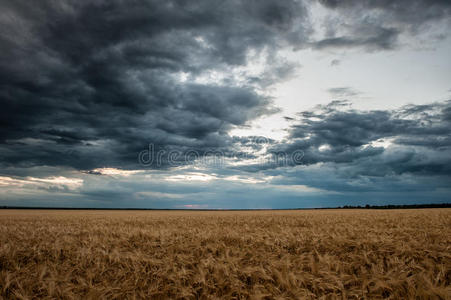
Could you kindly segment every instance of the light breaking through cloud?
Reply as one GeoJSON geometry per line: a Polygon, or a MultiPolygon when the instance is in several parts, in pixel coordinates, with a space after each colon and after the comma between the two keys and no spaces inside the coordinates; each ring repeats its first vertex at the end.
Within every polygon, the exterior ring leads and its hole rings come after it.
{"type": "Polygon", "coordinates": [[[451,63],[451,4],[445,1],[212,1],[41,1],[35,7],[20,1],[0,1],[0,188],[0,205],[29,206],[187,208],[282,208],[331,206],[351,204],[395,204],[425,202],[449,202],[451,193],[451,106],[449,90],[451,63]]]}

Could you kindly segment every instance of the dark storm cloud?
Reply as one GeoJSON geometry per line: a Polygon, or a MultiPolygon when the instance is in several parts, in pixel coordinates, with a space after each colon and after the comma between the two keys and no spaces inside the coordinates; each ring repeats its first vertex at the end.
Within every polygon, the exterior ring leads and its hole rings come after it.
{"type": "Polygon", "coordinates": [[[390,28],[376,27],[376,28],[354,31],[351,36],[343,36],[326,38],[319,41],[314,44],[314,47],[318,49],[337,48],[345,48],[364,47],[370,50],[384,50],[393,49],[396,45],[397,39],[399,34],[398,30],[394,28],[390,28]]]}
{"type": "MultiPolygon", "coordinates": [[[[27,1],[1,1],[0,6],[0,93],[1,105],[0,150],[3,166],[12,165],[27,167],[38,165],[58,165],[87,169],[104,166],[137,167],[137,154],[151,143],[158,149],[182,149],[189,147],[202,151],[211,147],[227,147],[229,139],[227,132],[233,125],[242,125],[259,116],[275,112],[270,99],[257,93],[251,81],[260,81],[267,85],[278,78],[269,75],[269,68],[261,78],[248,79],[248,84],[241,84],[229,79],[226,84],[180,80],[180,73],[192,78],[213,71],[229,73],[234,66],[246,65],[249,51],[264,52],[273,60],[278,47],[285,45],[301,45],[308,30],[305,8],[297,1],[183,1],[42,1],[32,7],[27,1]]],[[[288,76],[292,71],[290,64],[276,64],[275,72],[279,77],[288,76]]]]}
{"type": "Polygon", "coordinates": [[[451,1],[405,0],[397,1],[389,0],[375,1],[367,0],[363,1],[355,0],[338,1],[334,0],[320,0],[319,2],[324,6],[341,14],[336,17],[328,18],[323,25],[326,29],[327,34],[324,39],[317,41],[313,44],[317,49],[340,48],[347,48],[362,47],[370,51],[385,50],[389,50],[397,47],[399,36],[406,33],[414,36],[423,32],[427,25],[437,22],[445,21],[449,23],[451,19],[451,1]]]}
{"type": "Polygon", "coordinates": [[[405,203],[412,201],[433,201],[444,202],[449,201],[449,185],[451,181],[451,101],[421,105],[410,105],[394,110],[384,110],[362,111],[351,109],[348,103],[343,101],[335,101],[327,105],[321,105],[311,110],[299,113],[299,119],[291,122],[288,139],[283,142],[269,145],[268,152],[285,153],[289,158],[296,151],[302,151],[303,155],[302,160],[296,164],[287,159],[288,164],[263,164],[238,168],[246,172],[258,172],[270,177],[269,183],[282,186],[302,185],[330,192],[326,197],[330,200],[336,197],[340,203],[368,203],[372,201],[379,203],[398,201],[405,203]]]}
{"type": "Polygon", "coordinates": [[[444,18],[449,18],[451,14],[451,2],[444,0],[382,0],[378,1],[366,0],[346,0],[342,1],[334,0],[319,0],[319,2],[329,8],[338,9],[356,10],[365,13],[365,10],[382,10],[384,14],[388,17],[396,18],[397,22],[408,24],[410,26],[417,27],[422,25],[426,22],[444,18]]]}
{"type": "Polygon", "coordinates": [[[451,121],[450,117],[451,101],[426,105],[409,105],[397,110],[386,110],[360,111],[351,109],[347,106],[347,102],[335,101],[329,104],[316,107],[316,109],[300,113],[298,123],[293,125],[290,130],[290,138],[287,142],[273,146],[272,151],[283,151],[290,153],[296,150],[304,150],[303,165],[310,165],[320,163],[330,163],[342,169],[346,168],[349,176],[384,176],[407,173],[414,174],[451,176],[451,121]]]}
{"type": "MultiPolygon", "coordinates": [[[[310,40],[311,26],[307,9],[301,1],[131,1],[41,1],[33,8],[27,1],[4,1],[0,2],[0,145],[1,167],[65,166],[85,170],[102,167],[139,168],[136,156],[152,142],[157,150],[196,150],[201,154],[213,149],[227,153],[236,150],[243,145],[227,135],[232,126],[244,126],[251,120],[277,111],[270,99],[257,90],[294,75],[297,66],[277,57],[277,50],[282,47],[365,47],[375,49],[389,49],[401,32],[412,31],[428,21],[449,18],[449,8],[446,3],[415,1],[410,7],[407,3],[379,5],[369,2],[321,2],[326,6],[339,12],[353,25],[343,37],[333,30],[335,20],[331,20],[327,38],[316,42],[310,40]],[[246,65],[250,54],[267,56],[265,70],[258,76],[248,76],[238,83],[231,75],[234,67],[246,65]],[[198,76],[207,78],[210,71],[226,74],[223,82],[193,81],[198,76]],[[374,15],[375,11],[383,11],[385,15],[374,15]],[[415,15],[412,7],[421,8],[415,15]],[[354,18],[360,9],[360,17],[354,18]]],[[[353,161],[354,153],[347,151],[343,143],[356,147],[384,134],[354,128],[355,139],[347,137],[338,125],[336,138],[331,137],[334,128],[329,128],[329,136],[323,136],[313,122],[307,128],[292,128],[292,136],[297,139],[295,132],[313,130],[314,139],[305,145],[298,141],[303,149],[320,142],[320,137],[330,139],[332,150],[308,154],[306,161],[353,161]],[[331,159],[327,151],[334,151],[340,154],[331,159]]],[[[367,115],[337,115],[332,108],[324,108],[330,118],[349,118],[349,122],[377,123],[392,118],[389,112],[372,112],[367,115]]],[[[397,140],[398,144],[423,146],[434,142],[437,147],[447,147],[448,140],[440,136],[401,135],[397,140]]],[[[381,149],[368,147],[358,153],[363,156],[376,155],[381,149]]],[[[351,97],[353,90],[343,87],[329,92],[351,97]]],[[[243,146],[262,150],[261,145],[252,141],[243,146]]],[[[450,120],[449,110],[443,109],[443,120],[450,120]]]]}

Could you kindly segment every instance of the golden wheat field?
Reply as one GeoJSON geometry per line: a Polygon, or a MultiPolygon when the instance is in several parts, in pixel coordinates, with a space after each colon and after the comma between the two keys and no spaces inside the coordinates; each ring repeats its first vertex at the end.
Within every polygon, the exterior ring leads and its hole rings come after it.
{"type": "Polygon", "coordinates": [[[316,210],[294,211],[64,211],[42,210],[0,210],[0,298],[7,299],[59,298],[64,299],[134,298],[173,299],[316,299],[450,299],[451,253],[451,209],[420,209],[416,210],[316,210]]]}

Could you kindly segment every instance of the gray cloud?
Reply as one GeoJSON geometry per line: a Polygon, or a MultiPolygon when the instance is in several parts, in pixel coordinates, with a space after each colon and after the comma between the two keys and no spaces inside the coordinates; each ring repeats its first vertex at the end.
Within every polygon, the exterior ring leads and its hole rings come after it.
{"type": "MultiPolygon", "coordinates": [[[[192,3],[181,1],[154,1],[126,3],[121,1],[93,1],[88,3],[67,0],[56,3],[52,1],[41,1],[38,7],[31,8],[25,1],[2,2],[0,18],[0,46],[2,54],[0,61],[0,98],[2,102],[0,136],[0,150],[3,165],[19,165],[26,167],[37,165],[70,166],[79,169],[90,169],[103,166],[137,168],[136,155],[151,142],[159,150],[195,148],[201,152],[212,148],[225,150],[232,145],[227,132],[235,126],[242,126],[260,116],[276,112],[271,99],[258,91],[276,82],[290,78],[298,66],[277,57],[277,50],[289,46],[298,48],[309,47],[312,30],[307,9],[300,1],[203,1],[192,3]],[[234,67],[247,65],[250,52],[266,55],[265,70],[258,76],[246,76],[242,82],[232,77],[234,67]],[[225,77],[218,81],[196,81],[195,78],[209,78],[209,72],[219,72],[225,77]]],[[[377,49],[387,49],[393,46],[397,35],[406,29],[398,24],[413,24],[413,14],[409,6],[404,9],[393,6],[394,11],[387,19],[362,17],[348,31],[351,36],[336,36],[334,30],[329,30],[330,36],[313,44],[316,48],[335,47],[365,47],[377,49]]],[[[447,5],[434,2],[423,17],[425,22],[448,17],[447,5]]],[[[325,6],[341,11],[344,18],[354,17],[355,11],[350,2],[326,2],[325,6]]],[[[377,10],[385,10],[384,6],[366,2],[358,5],[365,16],[377,10]]],[[[332,93],[350,96],[351,90],[331,90],[332,93]]],[[[425,2],[415,1],[417,7],[427,6],[425,2]]]]}
{"type": "Polygon", "coordinates": [[[364,47],[371,51],[372,50],[388,50],[396,47],[397,39],[400,31],[394,28],[374,27],[376,28],[369,28],[363,29],[361,28],[351,33],[353,35],[347,36],[329,37],[321,40],[315,43],[314,47],[318,49],[337,48],[345,48],[364,47]]]}
{"type": "MultiPolygon", "coordinates": [[[[399,36],[406,34],[414,37],[423,33],[424,29],[429,25],[440,22],[447,22],[449,25],[451,21],[451,5],[449,1],[429,1],[425,0],[405,1],[393,1],[389,0],[379,1],[367,1],[349,0],[345,1],[327,0],[319,0],[320,3],[331,10],[340,13],[337,17],[328,18],[323,25],[326,29],[326,36],[312,45],[319,49],[342,48],[348,48],[361,47],[369,51],[390,50],[399,46],[399,36]]],[[[449,33],[445,32],[440,34],[441,38],[449,33]]]]}
{"type": "Polygon", "coordinates": [[[388,0],[376,1],[366,0],[362,1],[356,0],[347,0],[343,1],[331,0],[319,0],[320,3],[327,7],[335,9],[354,10],[365,14],[368,10],[372,10],[373,13],[379,10],[388,18],[396,19],[396,22],[406,24],[414,28],[418,28],[428,22],[437,20],[450,18],[451,12],[451,5],[449,1],[437,0],[416,0],[412,1],[406,0],[400,0],[396,1],[388,0]]]}
{"type": "Polygon", "coordinates": [[[377,176],[381,177],[399,174],[414,174],[451,177],[451,130],[450,117],[451,101],[426,105],[408,105],[396,110],[387,110],[361,111],[350,109],[347,102],[335,101],[327,105],[318,106],[313,110],[300,112],[298,123],[293,125],[290,130],[290,139],[283,143],[274,145],[271,150],[276,152],[285,151],[289,153],[301,149],[305,153],[302,164],[307,165],[312,165],[320,163],[329,163],[346,172],[350,177],[361,176],[377,176]]]}
{"type": "Polygon", "coordinates": [[[257,117],[277,111],[271,104],[271,99],[256,92],[252,80],[268,85],[273,81],[289,75],[293,68],[288,64],[276,64],[273,77],[268,66],[266,73],[243,84],[229,78],[224,82],[197,82],[192,79],[215,71],[229,75],[235,66],[247,65],[247,55],[251,50],[258,54],[264,50],[270,60],[277,59],[276,52],[282,45],[301,45],[306,33],[306,11],[301,3],[294,1],[279,2],[275,1],[203,1],[192,3],[181,1],[152,1],[127,3],[122,1],[102,1],[82,2],[69,1],[43,1],[35,8],[24,1],[2,2],[0,20],[1,27],[0,44],[2,55],[0,59],[0,98],[2,103],[0,137],[0,150],[3,165],[20,165],[26,167],[37,165],[58,165],[84,169],[106,166],[137,168],[137,154],[151,142],[159,149],[182,149],[189,147],[200,150],[225,147],[229,138],[227,133],[233,126],[242,125],[257,117]],[[189,80],[185,81],[178,79],[182,73],[187,74],[189,80]]]}
{"type": "MultiPolygon", "coordinates": [[[[301,65],[284,60],[279,54],[279,49],[363,49],[367,51],[383,51],[397,48],[401,36],[415,37],[427,31],[427,26],[450,20],[450,4],[446,1],[320,1],[332,15],[322,26],[325,30],[324,38],[313,40],[313,24],[306,3],[299,1],[238,1],[106,1],[41,1],[33,7],[26,1],[0,1],[0,158],[0,173],[7,189],[0,201],[10,204],[25,199],[21,204],[122,207],[180,207],[193,203],[214,208],[251,207],[299,207],[343,204],[348,199],[375,204],[381,195],[404,203],[422,196],[440,200],[449,199],[449,184],[451,176],[451,102],[406,106],[399,109],[362,111],[352,109],[346,101],[335,101],[298,114],[296,119],[287,116],[289,138],[281,142],[260,137],[231,137],[230,132],[235,126],[246,127],[254,119],[280,111],[264,89],[292,77],[301,65]],[[200,172],[181,159],[176,161],[181,168],[172,168],[164,161],[143,173],[113,177],[94,169],[104,167],[133,170],[145,168],[138,163],[137,155],[151,144],[159,151],[179,153],[194,150],[201,155],[216,151],[240,163],[217,169],[210,166],[201,171],[216,178],[209,182],[185,182],[191,172],[200,172]],[[303,156],[299,163],[254,164],[249,161],[280,152],[291,155],[302,150],[303,156]],[[262,71],[257,74],[241,70],[254,58],[261,58],[262,71]],[[181,175],[176,181],[165,181],[172,175],[181,175]]],[[[336,100],[356,96],[360,92],[350,87],[332,87],[328,91],[336,100]]],[[[341,62],[334,58],[331,67],[341,62]]]]}
{"type": "Polygon", "coordinates": [[[362,93],[350,87],[333,87],[335,88],[330,88],[327,90],[332,97],[335,98],[347,98],[359,95],[362,93]]]}

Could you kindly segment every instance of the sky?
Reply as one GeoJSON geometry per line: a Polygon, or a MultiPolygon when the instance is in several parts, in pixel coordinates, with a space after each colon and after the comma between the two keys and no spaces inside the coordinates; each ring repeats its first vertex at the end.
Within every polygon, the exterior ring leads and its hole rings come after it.
{"type": "Polygon", "coordinates": [[[364,205],[451,203],[451,2],[438,0],[362,0],[278,1],[274,0],[122,1],[43,0],[33,7],[25,0],[0,1],[0,206],[217,209],[246,208],[301,208],[364,205]]]}

